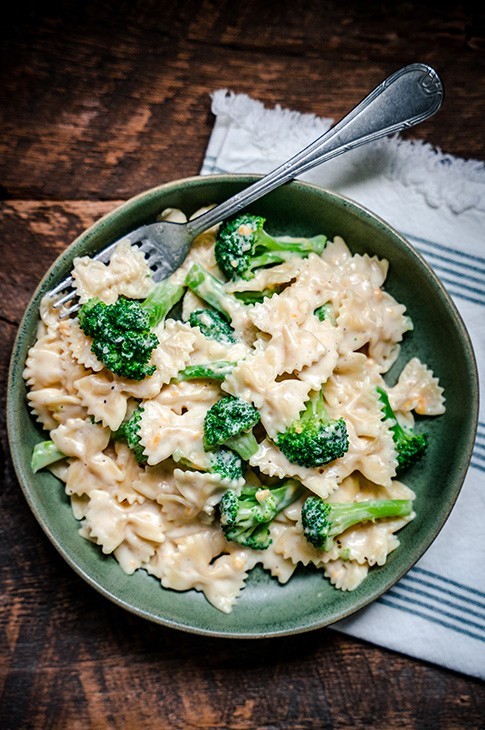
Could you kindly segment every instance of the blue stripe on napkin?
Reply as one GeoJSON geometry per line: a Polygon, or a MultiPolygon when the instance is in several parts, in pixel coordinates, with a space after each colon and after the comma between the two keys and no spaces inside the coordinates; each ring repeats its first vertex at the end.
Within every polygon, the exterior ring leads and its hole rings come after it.
{"type": "Polygon", "coordinates": [[[379,598],[378,602],[398,610],[414,613],[427,620],[440,624],[457,632],[465,634],[485,643],[485,593],[476,589],[428,570],[414,566],[397,584],[387,591],[385,595],[379,598]]]}
{"type": "Polygon", "coordinates": [[[407,233],[402,234],[410,240],[419,252],[423,255],[445,285],[451,295],[481,305],[485,305],[485,258],[457,251],[442,244],[407,233]]]}

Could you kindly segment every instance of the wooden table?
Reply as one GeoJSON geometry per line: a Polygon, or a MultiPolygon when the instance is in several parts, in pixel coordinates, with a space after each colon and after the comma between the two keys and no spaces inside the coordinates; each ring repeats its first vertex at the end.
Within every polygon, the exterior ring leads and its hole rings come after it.
{"type": "MultiPolygon", "coordinates": [[[[2,148],[0,364],[2,382],[6,382],[9,355],[21,314],[45,269],[77,234],[120,201],[154,184],[198,173],[213,122],[209,94],[219,87],[245,92],[267,103],[338,118],[384,77],[402,65],[418,60],[432,64],[442,75],[448,94],[441,114],[409,133],[455,155],[484,160],[484,22],[457,3],[381,3],[249,0],[242,2],[204,0],[56,3],[41,11],[41,2],[12,2],[2,32],[2,148]]],[[[2,407],[1,573],[0,728],[234,728],[483,728],[485,691],[479,681],[325,630],[278,640],[236,642],[188,635],[147,623],[111,604],[89,587],[64,563],[36,523],[20,491],[9,456],[2,407]]]]}

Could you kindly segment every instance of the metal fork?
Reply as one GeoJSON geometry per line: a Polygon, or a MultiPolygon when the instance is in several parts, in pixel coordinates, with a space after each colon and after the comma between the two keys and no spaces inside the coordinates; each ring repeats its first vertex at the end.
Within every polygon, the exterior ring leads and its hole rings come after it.
{"type": "MultiPolygon", "coordinates": [[[[158,222],[142,226],[99,252],[92,258],[107,263],[119,242],[126,239],[133,245],[138,244],[154,274],[154,280],[165,278],[178,268],[187,256],[192,241],[203,232],[237,212],[276,188],[315,166],[364,144],[418,124],[437,112],[442,103],[444,92],[442,83],[436,71],[427,65],[416,63],[402,68],[390,76],[377,87],[333,127],[290,159],[239,193],[187,223],[158,222]]],[[[57,308],[64,307],[60,317],[66,317],[77,311],[80,305],[72,302],[77,297],[73,279],[70,275],[49,292],[49,296],[57,301],[52,305],[57,308]]]]}

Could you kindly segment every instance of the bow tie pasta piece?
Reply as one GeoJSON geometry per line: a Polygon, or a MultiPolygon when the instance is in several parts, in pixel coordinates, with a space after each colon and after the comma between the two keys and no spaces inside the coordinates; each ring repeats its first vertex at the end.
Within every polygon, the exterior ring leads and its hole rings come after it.
{"type": "Polygon", "coordinates": [[[174,471],[176,464],[171,459],[167,459],[153,467],[147,466],[141,471],[133,483],[133,489],[145,498],[156,502],[159,495],[164,489],[169,490],[174,490],[173,481],[174,483],[174,471]]]}
{"type": "Polygon", "coordinates": [[[187,381],[173,382],[163,387],[160,392],[153,400],[161,405],[169,408],[175,413],[179,415],[194,407],[203,407],[208,410],[223,394],[219,385],[205,380],[196,380],[192,381],[187,381]]]}
{"type": "Polygon", "coordinates": [[[103,489],[118,498],[132,502],[136,500],[136,496],[131,487],[131,481],[138,472],[138,468],[132,456],[124,453],[120,448],[121,454],[115,450],[114,459],[104,453],[108,446],[110,439],[110,431],[99,424],[95,424],[88,420],[76,419],[71,419],[50,432],[51,437],[57,448],[69,458],[69,464],[62,478],[66,485],[66,494],[79,496],[88,495],[94,490],[103,489]]]}
{"type": "Polygon", "coordinates": [[[328,265],[334,267],[336,271],[346,272],[352,263],[352,254],[343,238],[337,235],[333,239],[333,241],[328,242],[320,258],[328,265]]]}
{"type": "Polygon", "coordinates": [[[107,304],[113,304],[120,295],[132,299],[145,299],[153,285],[151,272],[143,254],[139,251],[137,247],[131,246],[127,239],[119,243],[112,255],[108,265],[87,256],[75,258],[72,274],[75,281],[75,287],[82,304],[91,298],[96,298],[107,304]]]}
{"type": "Polygon", "coordinates": [[[296,371],[298,372],[320,360],[327,352],[325,347],[322,342],[303,326],[296,328],[282,324],[279,333],[272,337],[265,351],[274,352],[274,357],[277,364],[278,375],[286,373],[290,374],[296,371]]]}
{"type": "Polygon", "coordinates": [[[254,305],[250,310],[249,315],[254,324],[262,331],[272,335],[268,345],[279,349],[279,359],[278,374],[297,372],[320,361],[320,367],[306,373],[303,379],[307,378],[313,383],[321,384],[328,376],[338,357],[336,346],[342,335],[328,322],[320,321],[314,314],[315,310],[334,296],[335,283],[333,280],[331,268],[315,256],[310,256],[295,282],[280,294],[266,299],[260,304],[254,305]],[[325,363],[321,362],[324,355],[328,356],[325,363]]]}
{"type": "Polygon", "coordinates": [[[337,317],[337,326],[343,333],[340,348],[342,353],[359,350],[367,344],[368,350],[368,355],[379,367],[380,372],[384,373],[388,371],[399,355],[400,346],[404,333],[413,329],[411,321],[405,314],[406,308],[400,304],[388,293],[377,288],[368,293],[357,290],[348,290],[339,305],[337,317]]]}
{"type": "MultiPolygon", "coordinates": [[[[325,498],[336,489],[340,480],[352,473],[355,466],[356,456],[352,448],[342,457],[324,466],[311,468],[300,466],[289,461],[275,444],[268,439],[264,439],[259,445],[259,449],[250,459],[251,466],[256,467],[264,474],[282,479],[288,476],[297,479],[305,486],[320,497],[325,498]]],[[[349,430],[349,439],[352,444],[352,436],[349,430]]]]}
{"type": "Polygon", "coordinates": [[[256,327],[262,331],[274,335],[279,333],[282,326],[297,328],[302,325],[317,305],[313,307],[308,295],[298,284],[294,284],[281,293],[265,299],[261,304],[256,304],[249,309],[248,315],[256,327]]]}
{"type": "Polygon", "coordinates": [[[376,369],[369,366],[368,360],[362,353],[349,353],[346,357],[340,358],[332,374],[328,379],[325,386],[325,398],[330,408],[345,419],[353,424],[356,435],[360,437],[376,438],[381,434],[382,406],[376,388],[382,381],[376,369]]]}
{"type": "MultiPolygon", "coordinates": [[[[354,455],[354,468],[359,471],[362,475],[378,484],[385,486],[390,486],[391,480],[395,475],[397,462],[393,439],[391,433],[384,423],[377,438],[369,439],[365,438],[359,438],[355,440],[355,449],[352,444],[353,439],[350,435],[351,446],[349,450],[352,450],[354,455]]],[[[349,434],[351,434],[353,429],[349,426],[349,434]]]]}
{"type": "Polygon", "coordinates": [[[388,389],[388,396],[395,411],[409,412],[413,410],[420,415],[440,415],[445,412],[443,392],[443,388],[439,385],[439,380],[433,375],[432,371],[417,358],[412,358],[406,365],[402,371],[395,386],[388,389]]]}
{"type": "Polygon", "coordinates": [[[133,486],[144,471],[137,461],[133,454],[133,450],[124,443],[116,441],[113,445],[114,453],[113,461],[119,469],[120,477],[114,486],[113,495],[119,502],[126,502],[129,504],[136,502],[142,503],[145,499],[133,486]]]}
{"type": "Polygon", "coordinates": [[[155,552],[157,544],[161,544],[164,540],[164,526],[162,514],[159,506],[151,502],[129,505],[119,503],[103,490],[94,490],[90,495],[90,502],[82,526],[83,535],[97,544],[101,546],[103,553],[109,554],[113,553],[125,572],[131,574],[149,560],[155,552]]]}
{"type": "Polygon", "coordinates": [[[112,494],[123,477],[123,475],[116,463],[109,457],[99,452],[88,457],[84,460],[78,459],[73,459],[68,468],[65,479],[65,490],[68,495],[76,494],[78,496],[88,495],[94,490],[103,489],[112,494]]]}
{"type": "Polygon", "coordinates": [[[35,343],[29,350],[23,375],[25,381],[29,388],[39,390],[39,389],[56,385],[62,381],[63,372],[62,363],[63,344],[58,334],[57,328],[46,328],[42,322],[38,328],[37,337],[35,343]]]}
{"type": "MultiPolygon", "coordinates": [[[[327,323],[318,321],[312,311],[298,323],[292,319],[293,305],[291,299],[287,299],[276,303],[281,319],[278,326],[275,326],[270,339],[266,343],[262,338],[258,341],[256,351],[264,349],[274,352],[273,358],[275,369],[275,375],[305,372],[304,376],[299,379],[315,382],[327,377],[330,373],[338,358],[337,344],[340,334],[336,328],[327,323]],[[315,369],[309,370],[311,365],[315,365],[315,369]],[[319,368],[315,363],[320,363],[319,368]]],[[[279,300],[279,296],[274,296],[270,301],[279,300]]],[[[269,326],[264,325],[268,331],[269,326]]]]}
{"type": "Polygon", "coordinates": [[[340,359],[333,373],[329,378],[325,386],[325,396],[331,412],[343,417],[347,425],[350,443],[349,452],[354,458],[354,467],[374,482],[388,486],[396,473],[397,457],[389,421],[383,420],[382,407],[376,389],[376,385],[382,383],[377,368],[370,365],[368,360],[362,353],[351,353],[340,359]]]}
{"type": "Polygon", "coordinates": [[[170,408],[155,401],[147,401],[144,405],[144,409],[140,421],[140,442],[143,447],[149,465],[154,465],[168,458],[176,451],[180,451],[186,458],[191,459],[191,453],[199,454],[204,453],[203,442],[203,427],[206,410],[205,406],[197,406],[180,415],[177,414],[170,408]]]}
{"type": "Polygon", "coordinates": [[[191,331],[194,337],[193,345],[193,349],[190,355],[190,364],[194,365],[207,362],[222,361],[238,362],[245,358],[251,351],[246,342],[224,343],[205,336],[198,327],[191,327],[191,331]]]}
{"type": "Polygon", "coordinates": [[[89,415],[93,416],[95,420],[115,431],[119,428],[127,413],[128,401],[131,395],[130,389],[125,389],[126,382],[119,379],[105,369],[99,373],[88,375],[75,382],[75,387],[81,402],[85,407],[89,415]]]}
{"type": "Polygon", "coordinates": [[[38,422],[47,430],[55,428],[61,423],[72,418],[78,417],[82,417],[86,414],[86,410],[76,394],[69,394],[62,385],[57,387],[45,388],[30,391],[28,397],[28,402],[32,413],[38,422]]]}
{"type": "Polygon", "coordinates": [[[269,346],[262,350],[257,352],[238,365],[226,379],[221,386],[223,390],[232,395],[254,404],[261,416],[261,421],[269,435],[273,437],[280,431],[284,430],[291,422],[295,420],[303,409],[310,389],[310,385],[294,378],[280,381],[275,380],[278,374],[280,353],[274,348],[269,346]]]}
{"type": "Polygon", "coordinates": [[[173,482],[162,484],[157,499],[167,519],[180,525],[197,519],[206,524],[214,521],[215,508],[223,494],[232,483],[228,480],[223,480],[220,475],[175,469],[173,482]]]}
{"type": "Polygon", "coordinates": [[[182,591],[193,589],[203,592],[208,600],[221,611],[229,613],[244,585],[249,571],[254,565],[256,560],[249,552],[242,549],[235,549],[227,543],[218,529],[208,527],[198,532],[172,540],[168,534],[166,543],[158,551],[158,559],[151,560],[146,570],[159,577],[163,586],[175,590],[182,591]]]}
{"type": "Polygon", "coordinates": [[[96,372],[101,371],[104,367],[103,363],[95,356],[91,349],[92,341],[83,331],[79,325],[77,318],[61,320],[59,327],[67,343],[68,348],[74,360],[86,368],[96,372]]]}
{"type": "Polygon", "coordinates": [[[385,281],[388,269],[388,262],[368,255],[352,255],[343,240],[337,237],[323,253],[322,260],[334,270],[333,280],[338,284],[331,298],[336,312],[336,322],[343,335],[340,344],[340,351],[344,353],[357,350],[368,344],[370,357],[378,363],[381,372],[386,372],[397,358],[399,351],[398,343],[402,341],[404,333],[412,328],[412,323],[405,314],[406,308],[381,288],[385,281]]]}
{"type": "Polygon", "coordinates": [[[292,576],[297,566],[298,561],[290,559],[292,557],[285,557],[277,548],[281,533],[287,529],[287,526],[279,523],[276,518],[271,525],[270,530],[272,542],[268,548],[261,551],[257,551],[257,561],[264,569],[269,571],[271,575],[277,579],[280,584],[285,584],[292,576]]]}
{"type": "MultiPolygon", "coordinates": [[[[313,333],[324,348],[322,354],[314,363],[304,366],[297,374],[298,379],[309,384],[311,389],[317,391],[325,384],[335,368],[339,359],[339,352],[342,333],[339,329],[327,321],[319,322],[314,323],[312,320],[310,325],[313,329],[313,333]]],[[[311,319],[316,320],[316,316],[311,319]]]]}
{"type": "MultiPolygon", "coordinates": [[[[374,398],[374,394],[362,393],[356,396],[356,412],[355,416],[349,416],[352,409],[351,403],[339,410],[346,422],[349,439],[349,450],[342,459],[336,460],[335,464],[341,461],[345,463],[339,467],[339,482],[353,470],[357,470],[373,482],[388,487],[396,473],[397,459],[392,433],[387,422],[380,420],[378,405],[374,398]],[[344,464],[353,466],[345,475],[343,472],[344,464]],[[372,432],[372,435],[366,434],[365,431],[372,432]],[[362,406],[362,412],[358,411],[362,406]],[[374,410],[376,414],[373,419],[374,410]]],[[[326,393],[331,390],[330,381],[326,384],[326,393]]]]}
{"type": "Polygon", "coordinates": [[[366,563],[362,565],[354,561],[337,559],[328,561],[323,568],[324,574],[337,589],[344,591],[353,591],[360,585],[367,576],[369,571],[369,567],[366,563]]]}
{"type": "MultiPolygon", "coordinates": [[[[163,324],[154,330],[159,340],[159,344],[152,353],[153,362],[156,366],[156,371],[152,377],[159,380],[159,391],[163,384],[169,383],[171,379],[176,377],[177,373],[186,365],[193,350],[196,340],[196,335],[190,326],[174,320],[168,320],[163,324]]],[[[154,397],[152,396],[141,396],[144,397],[154,397]]]]}
{"type": "Polygon", "coordinates": [[[53,301],[47,293],[41,300],[39,307],[39,316],[40,318],[38,328],[37,337],[39,337],[46,333],[47,331],[56,332],[59,326],[59,310],[53,306],[53,301]]]}
{"type": "Polygon", "coordinates": [[[333,242],[329,243],[321,256],[322,261],[333,268],[336,276],[340,279],[339,289],[343,290],[361,287],[367,290],[382,286],[386,279],[389,266],[389,262],[375,256],[352,254],[345,242],[340,236],[335,236],[333,242]]]}
{"type": "Polygon", "coordinates": [[[281,293],[268,298],[250,308],[249,316],[253,322],[260,330],[274,335],[278,333],[283,322],[288,326],[300,327],[310,317],[318,307],[331,299],[335,296],[336,286],[334,271],[317,256],[311,255],[306,261],[297,276],[296,280],[281,293]]]}
{"type": "Polygon", "coordinates": [[[67,456],[85,460],[91,456],[103,452],[108,446],[110,439],[110,431],[98,424],[93,423],[89,420],[77,419],[71,419],[65,424],[59,425],[56,429],[51,431],[51,437],[58,449],[67,456]]]}
{"type": "Polygon", "coordinates": [[[286,524],[279,523],[272,526],[273,546],[273,550],[275,554],[280,556],[283,560],[288,561],[293,565],[294,570],[299,563],[305,566],[311,564],[318,568],[322,568],[325,562],[326,555],[315,548],[304,538],[302,529],[294,523],[286,524]]]}
{"type": "Polygon", "coordinates": [[[337,285],[331,297],[336,313],[337,327],[342,330],[341,352],[355,351],[368,344],[369,356],[377,362],[381,372],[386,372],[397,358],[399,351],[399,345],[405,332],[412,329],[412,323],[405,314],[406,308],[381,288],[387,276],[388,262],[368,255],[352,255],[343,240],[336,236],[333,243],[328,245],[320,258],[334,270],[333,280],[337,285]]]}
{"type": "Polygon", "coordinates": [[[86,371],[75,363],[70,356],[65,339],[59,326],[59,320],[52,312],[52,306],[43,298],[41,305],[41,320],[38,327],[36,343],[29,350],[23,375],[29,389],[28,396],[29,405],[35,418],[48,431],[71,418],[84,417],[86,412],[73,386],[74,380],[86,371]]]}
{"type": "Polygon", "coordinates": [[[198,520],[202,523],[208,524],[214,521],[215,507],[224,492],[233,482],[221,479],[219,475],[186,470],[181,470],[172,462],[165,461],[153,467],[148,467],[134,482],[133,489],[159,504],[166,519],[175,524],[182,525],[193,523],[198,520]]]}

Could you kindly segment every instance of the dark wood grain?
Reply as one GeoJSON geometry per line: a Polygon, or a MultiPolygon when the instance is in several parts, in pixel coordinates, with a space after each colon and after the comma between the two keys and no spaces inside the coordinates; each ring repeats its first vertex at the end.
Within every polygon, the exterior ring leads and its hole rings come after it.
{"type": "MultiPolygon", "coordinates": [[[[484,19],[466,3],[320,2],[316,0],[224,2],[188,0],[132,2],[31,2],[11,3],[2,30],[1,103],[0,308],[0,379],[5,384],[11,348],[22,313],[41,276],[63,248],[87,226],[125,198],[151,185],[199,172],[213,121],[209,94],[219,87],[247,93],[264,101],[339,119],[368,90],[401,65],[418,60],[433,64],[443,77],[447,93],[446,104],[438,116],[409,133],[457,156],[484,159],[484,19]]],[[[0,655],[0,727],[10,729],[157,728],[249,729],[368,728],[483,728],[485,692],[479,681],[343,636],[329,629],[277,640],[240,642],[191,636],[152,625],[114,606],[91,589],[60,558],[32,516],[18,486],[9,455],[4,418],[6,387],[1,390],[0,655]]]]}
{"type": "Polygon", "coordinates": [[[166,17],[157,3],[131,3],[117,11],[118,3],[85,3],[62,18],[52,15],[39,18],[35,10],[28,22],[18,22],[5,44],[3,126],[4,196],[8,198],[91,198],[107,200],[130,195],[142,189],[178,176],[183,177],[199,170],[212,121],[209,94],[218,87],[251,94],[269,104],[278,104],[339,119],[368,91],[399,66],[418,59],[433,64],[444,77],[447,94],[446,111],[411,132],[456,155],[485,157],[481,122],[485,111],[485,99],[481,85],[484,66],[474,25],[458,4],[442,15],[442,3],[408,3],[389,17],[384,3],[370,3],[363,13],[358,2],[340,4],[316,1],[271,3],[263,0],[241,3],[186,2],[162,3],[166,17]]]}

